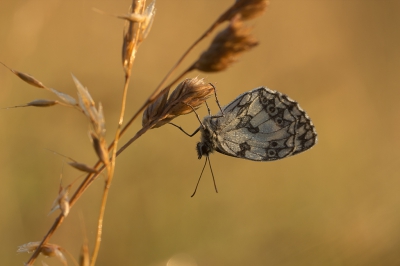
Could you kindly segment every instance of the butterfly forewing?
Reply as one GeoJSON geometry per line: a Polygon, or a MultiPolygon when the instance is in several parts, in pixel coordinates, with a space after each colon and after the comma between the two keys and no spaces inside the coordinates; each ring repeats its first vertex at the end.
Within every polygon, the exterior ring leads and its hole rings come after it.
{"type": "Polygon", "coordinates": [[[223,116],[221,112],[214,116],[208,116],[204,118],[202,131],[202,139],[198,146],[198,150],[204,150],[199,155],[205,154],[206,155],[214,150],[230,156],[257,161],[267,161],[281,159],[304,151],[312,147],[317,142],[317,135],[314,127],[311,121],[307,115],[296,102],[285,95],[267,88],[260,87],[239,96],[229,104],[223,108],[223,116]]]}

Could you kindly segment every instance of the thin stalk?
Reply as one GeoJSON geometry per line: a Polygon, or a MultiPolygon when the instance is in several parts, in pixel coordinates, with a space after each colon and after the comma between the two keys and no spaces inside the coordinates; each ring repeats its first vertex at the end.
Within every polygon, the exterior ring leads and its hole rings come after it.
{"type": "Polygon", "coordinates": [[[98,223],[96,241],[91,261],[91,266],[94,266],[97,258],[100,246],[102,233],[104,215],[108,196],[111,185],[114,175],[117,152],[118,143],[120,138],[122,125],[126,107],[126,103],[128,88],[130,77],[130,72],[126,74],[122,100],[121,109],[119,120],[114,142],[112,157],[110,162],[110,166],[106,168],[108,168],[108,178],[107,178],[103,194],[99,216],[98,223]]]}
{"type": "MultiPolygon", "coordinates": [[[[99,251],[100,248],[104,217],[106,206],[107,201],[112,181],[114,176],[117,153],[117,149],[119,140],[121,135],[121,130],[123,123],[125,112],[126,106],[126,102],[128,90],[131,74],[131,67],[136,56],[137,46],[139,43],[139,39],[141,28],[141,23],[138,23],[137,30],[135,34],[135,38],[132,42],[135,46],[131,52],[130,57],[130,61],[129,65],[124,67],[125,73],[125,81],[123,91],[122,101],[121,105],[121,109],[116,132],[112,147],[110,146],[108,150],[112,149],[112,154],[111,158],[110,163],[107,167],[108,177],[106,181],[103,193],[99,215],[98,222],[97,232],[95,245],[91,260],[90,266],[95,266],[99,251]]],[[[132,10],[136,13],[143,13],[145,4],[145,0],[140,4],[135,1],[139,0],[133,0],[132,5],[132,10]]]]}

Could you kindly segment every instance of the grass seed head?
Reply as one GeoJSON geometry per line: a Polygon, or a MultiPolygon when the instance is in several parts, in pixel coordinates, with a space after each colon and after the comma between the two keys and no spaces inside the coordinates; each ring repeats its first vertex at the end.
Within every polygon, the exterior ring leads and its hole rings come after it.
{"type": "Polygon", "coordinates": [[[32,101],[28,103],[27,102],[27,106],[42,107],[48,107],[56,105],[59,102],[55,100],[39,99],[38,99],[33,101],[32,101]]]}
{"type": "MultiPolygon", "coordinates": [[[[67,265],[67,261],[65,257],[62,252],[63,248],[59,246],[54,244],[46,243],[41,247],[40,252],[43,255],[49,257],[55,257],[61,261],[64,265],[67,265]]],[[[39,241],[37,242],[30,242],[26,244],[19,246],[17,252],[23,253],[25,252],[29,253],[33,252],[39,247],[40,243],[39,241]]]]}
{"type": "Polygon", "coordinates": [[[58,209],[60,209],[64,217],[68,216],[70,208],[69,201],[69,193],[71,186],[68,186],[64,188],[60,187],[62,186],[60,185],[59,193],[57,197],[53,203],[53,205],[50,212],[51,213],[58,209]]]}
{"type": "Polygon", "coordinates": [[[242,18],[242,20],[248,20],[262,15],[265,11],[269,4],[269,0],[237,0],[233,6],[225,13],[223,17],[227,20],[229,20],[235,16],[235,15],[240,14],[242,18]]]}
{"type": "Polygon", "coordinates": [[[208,72],[215,72],[224,70],[237,60],[242,53],[249,50],[258,44],[258,42],[251,34],[251,28],[245,27],[239,15],[236,15],[231,21],[227,28],[218,33],[207,50],[203,53],[194,65],[195,68],[201,71],[208,72]]]}
{"type": "Polygon", "coordinates": [[[41,82],[32,76],[28,74],[21,72],[18,71],[9,67],[3,63],[1,61],[0,63],[4,66],[10,70],[10,71],[16,75],[21,79],[27,83],[33,86],[44,89],[47,89],[47,87],[41,82]]]}
{"type": "Polygon", "coordinates": [[[109,163],[109,154],[108,150],[107,145],[104,138],[98,138],[94,132],[90,132],[91,141],[95,151],[98,157],[104,164],[104,165],[108,165],[109,163]]]}
{"type": "Polygon", "coordinates": [[[145,40],[149,33],[155,16],[155,1],[151,2],[145,9],[144,7],[145,1],[133,1],[128,14],[120,17],[126,19],[126,22],[123,35],[122,60],[124,69],[127,73],[130,72],[132,65],[136,55],[137,50],[140,44],[145,40]]]}
{"type": "Polygon", "coordinates": [[[166,93],[162,96],[145,110],[142,122],[143,122],[143,127],[157,120],[157,121],[153,128],[159,127],[169,122],[178,116],[187,114],[193,111],[192,107],[195,109],[199,108],[206,100],[209,97],[214,93],[214,88],[209,84],[204,83],[204,79],[194,78],[192,79],[187,79],[180,83],[171,94],[168,99],[166,93]]]}
{"type": "Polygon", "coordinates": [[[156,101],[155,101],[147,107],[143,114],[142,121],[142,125],[144,126],[148,124],[156,119],[160,117],[165,109],[165,106],[167,102],[169,89],[168,91],[167,89],[160,97],[158,97],[156,101]]]}
{"type": "Polygon", "coordinates": [[[88,173],[95,173],[99,172],[95,169],[87,165],[88,164],[80,163],[75,161],[73,162],[68,162],[69,165],[78,170],[81,171],[88,173]]]}
{"type": "Polygon", "coordinates": [[[184,115],[193,112],[192,106],[195,109],[199,108],[214,92],[214,88],[209,84],[205,84],[203,79],[194,78],[192,79],[187,79],[179,84],[170,96],[168,100],[167,105],[171,107],[168,113],[171,116],[175,116],[184,115]]]}

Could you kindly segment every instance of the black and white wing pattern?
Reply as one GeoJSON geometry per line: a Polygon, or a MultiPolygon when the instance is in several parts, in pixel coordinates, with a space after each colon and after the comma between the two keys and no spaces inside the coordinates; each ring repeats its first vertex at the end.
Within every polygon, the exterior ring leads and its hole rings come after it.
{"type": "Polygon", "coordinates": [[[298,103],[282,93],[263,87],[259,87],[251,91],[242,94],[229,104],[222,108],[223,114],[220,112],[214,116],[205,116],[201,129],[201,140],[197,145],[197,149],[199,160],[203,155],[207,156],[214,150],[223,154],[235,157],[256,161],[268,161],[281,159],[308,150],[317,143],[317,134],[313,124],[308,116],[300,107],[298,103]]]}

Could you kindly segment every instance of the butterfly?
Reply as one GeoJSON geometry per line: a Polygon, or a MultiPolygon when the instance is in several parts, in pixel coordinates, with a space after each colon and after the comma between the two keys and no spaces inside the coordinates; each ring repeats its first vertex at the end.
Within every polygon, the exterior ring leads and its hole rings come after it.
{"type": "Polygon", "coordinates": [[[201,124],[200,130],[201,134],[201,140],[196,146],[199,160],[203,155],[207,157],[214,151],[230,156],[256,161],[269,161],[281,159],[300,153],[309,149],[317,143],[317,134],[314,126],[307,114],[301,108],[298,103],[282,93],[263,87],[259,87],[251,91],[241,94],[233,101],[221,109],[219,113],[213,116],[209,115],[204,118],[201,124]]]}
{"type": "MultiPolygon", "coordinates": [[[[209,163],[212,175],[214,177],[209,158],[209,154],[215,151],[229,156],[256,161],[270,161],[282,159],[302,152],[307,150],[314,146],[317,142],[317,134],[314,126],[309,117],[296,101],[279,92],[271,90],[265,87],[260,87],[247,92],[243,93],[225,107],[221,108],[216,97],[217,104],[220,108],[220,112],[215,115],[210,114],[201,121],[196,112],[196,115],[202,125],[192,134],[188,134],[181,127],[177,127],[190,136],[194,136],[199,130],[201,133],[201,140],[197,143],[196,148],[199,160],[205,155],[209,163]]],[[[206,163],[205,163],[192,198],[196,191],[206,163]]],[[[214,185],[216,190],[215,180],[214,185]]]]}

